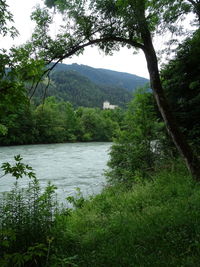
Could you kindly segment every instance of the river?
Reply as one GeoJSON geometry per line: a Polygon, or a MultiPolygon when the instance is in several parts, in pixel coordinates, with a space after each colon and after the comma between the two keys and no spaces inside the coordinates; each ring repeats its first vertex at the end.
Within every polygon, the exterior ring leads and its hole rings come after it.
{"type": "MultiPolygon", "coordinates": [[[[95,194],[99,193],[105,183],[105,178],[103,174],[104,170],[107,168],[106,164],[109,158],[109,150],[112,143],[98,142],[91,142],[89,143],[77,143],[55,144],[29,145],[14,146],[4,147],[0,147],[0,167],[3,162],[14,162],[13,157],[19,154],[23,157],[23,162],[33,167],[40,182],[41,187],[45,187],[48,181],[57,186],[58,199],[63,199],[70,195],[74,195],[77,187],[80,188],[84,196],[95,194]]],[[[15,180],[13,177],[5,176],[0,179],[0,192],[5,192],[10,190],[15,180]]],[[[23,187],[27,185],[27,179],[20,179],[20,186],[23,187]]],[[[1,177],[2,172],[0,172],[1,177]]]]}

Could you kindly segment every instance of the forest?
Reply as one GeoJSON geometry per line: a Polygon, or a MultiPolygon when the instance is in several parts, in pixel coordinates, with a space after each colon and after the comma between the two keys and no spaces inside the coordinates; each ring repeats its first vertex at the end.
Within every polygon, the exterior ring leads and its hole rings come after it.
{"type": "MultiPolygon", "coordinates": [[[[137,82],[137,78],[132,77],[132,91],[128,91],[125,87],[114,85],[114,79],[113,81],[113,85],[110,84],[109,77],[105,78],[105,75],[101,75],[100,71],[96,70],[96,75],[100,76],[104,76],[105,80],[103,84],[97,80],[92,81],[92,77],[88,78],[85,74],[81,75],[79,71],[86,69],[87,70],[92,69],[95,73],[95,68],[84,67],[80,66],[80,67],[76,72],[72,64],[72,69],[70,69],[70,65],[59,64],[54,71],[53,70],[50,76],[50,82],[48,88],[46,92],[46,96],[56,96],[58,99],[71,102],[75,107],[83,106],[86,107],[98,107],[102,109],[104,100],[106,100],[117,105],[121,107],[125,107],[126,103],[130,101],[132,97],[132,93],[137,87],[135,83],[137,82]]],[[[41,99],[43,98],[44,94],[45,85],[41,83],[38,87],[38,90],[34,94],[33,98],[35,103],[37,104],[41,103],[41,99]]],[[[144,85],[149,80],[142,79],[140,84],[144,85]]],[[[116,73],[120,75],[120,71],[116,73]]],[[[118,79],[122,81],[126,79],[118,79]]]]}
{"type": "MultiPolygon", "coordinates": [[[[199,187],[200,175],[200,44],[200,0],[129,0],[125,1],[117,0],[44,0],[45,8],[36,7],[31,16],[36,25],[30,41],[18,47],[13,47],[9,50],[1,49],[0,54],[0,145],[10,145],[64,142],[113,141],[106,175],[107,183],[100,194],[86,198],[79,191],[75,197],[65,196],[70,207],[57,202],[56,187],[50,182],[43,191],[32,167],[24,163],[20,155],[14,156],[15,163],[3,162],[0,172],[0,179],[8,174],[17,179],[12,191],[0,195],[0,266],[8,267],[13,266],[103,266],[142,266],[173,266],[199,266],[200,248],[200,191],[199,187]],[[109,92],[111,99],[118,100],[119,108],[112,110],[102,110],[99,105],[101,97],[97,93],[97,87],[90,80],[72,71],[72,79],[78,75],[86,85],[82,91],[87,91],[89,83],[99,99],[92,98],[90,103],[80,103],[76,96],[85,99],[80,92],[66,99],[57,92],[62,92],[63,71],[58,75],[55,70],[63,59],[82,53],[87,46],[96,46],[108,56],[124,47],[134,51],[143,50],[147,63],[151,85],[141,86],[132,95],[111,83],[109,92]],[[51,37],[49,30],[53,22],[54,11],[63,16],[64,22],[58,35],[51,37]],[[163,51],[157,51],[154,44],[155,35],[171,36],[163,51]],[[26,188],[20,188],[17,181],[25,176],[30,180],[26,188]],[[192,19],[192,27],[190,31],[185,20],[189,15],[192,19]],[[169,54],[169,58],[159,65],[163,54],[169,54]],[[61,88],[56,89],[56,81],[61,88]],[[48,88],[52,94],[48,95],[48,88]]],[[[18,34],[6,0],[0,1],[0,37],[11,36],[15,38],[18,34]]]]}
{"type": "Polygon", "coordinates": [[[14,113],[10,113],[10,110],[4,110],[5,114],[2,119],[3,126],[6,127],[6,132],[0,136],[0,145],[9,145],[36,144],[72,142],[78,141],[82,142],[89,141],[112,141],[112,139],[120,128],[124,112],[123,110],[119,108],[115,110],[103,110],[99,108],[95,108],[79,107],[75,109],[70,102],[59,101],[53,96],[45,98],[45,103],[37,106],[31,105],[26,103],[20,104],[19,109],[15,109],[14,113]]]}

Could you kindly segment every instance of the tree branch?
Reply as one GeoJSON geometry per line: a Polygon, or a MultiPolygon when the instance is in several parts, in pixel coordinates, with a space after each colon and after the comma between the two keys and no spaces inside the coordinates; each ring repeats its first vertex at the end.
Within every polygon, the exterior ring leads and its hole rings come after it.
{"type": "MultiPolygon", "coordinates": [[[[118,42],[128,44],[136,48],[138,48],[144,50],[144,46],[141,44],[133,40],[127,39],[122,37],[112,36],[107,36],[109,37],[105,37],[88,41],[83,44],[78,44],[70,49],[70,51],[63,55],[58,58],[56,62],[53,63],[53,65],[44,71],[40,78],[37,82],[35,87],[30,97],[30,99],[32,98],[35,93],[38,86],[44,76],[47,75],[49,76],[49,73],[55,68],[58,63],[67,58],[68,58],[73,55],[77,52],[83,49],[88,46],[94,45],[95,44],[111,42],[118,42]]],[[[46,64],[50,64],[55,58],[51,58],[53,59],[46,64]]],[[[45,91],[47,90],[47,86],[45,90],[45,91]]]]}

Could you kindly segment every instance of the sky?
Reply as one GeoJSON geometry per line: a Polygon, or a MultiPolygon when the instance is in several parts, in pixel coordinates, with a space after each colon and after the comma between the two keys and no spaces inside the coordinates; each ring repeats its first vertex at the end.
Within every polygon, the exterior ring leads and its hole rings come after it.
{"type": "MultiPolygon", "coordinates": [[[[114,56],[106,56],[96,48],[87,47],[83,55],[74,56],[70,59],[63,60],[63,63],[70,64],[74,63],[87,65],[92,67],[99,68],[109,69],[117,71],[131,73],[142,77],[149,78],[145,58],[142,51],[138,55],[133,55],[133,49],[121,48],[119,52],[114,52],[114,56]]],[[[30,15],[36,5],[38,4],[42,5],[44,1],[40,0],[6,0],[10,10],[14,16],[15,26],[18,30],[21,35],[13,40],[7,37],[3,37],[1,41],[0,48],[9,48],[13,45],[18,45],[22,44],[28,40],[33,32],[34,26],[30,19],[30,15]]],[[[52,25],[52,31],[55,31],[57,25],[52,25]]]]}
{"type": "MultiPolygon", "coordinates": [[[[135,55],[132,49],[125,48],[121,48],[119,52],[114,52],[113,56],[106,56],[95,47],[87,47],[83,55],[75,56],[69,59],[65,59],[62,63],[70,64],[74,63],[87,65],[92,67],[108,69],[123,72],[134,74],[142,77],[149,78],[146,62],[144,55],[142,51],[135,55]]],[[[0,48],[5,48],[9,49],[12,45],[19,45],[24,43],[29,40],[34,29],[34,25],[31,21],[30,16],[36,5],[44,6],[44,0],[6,0],[6,2],[9,7],[9,9],[14,16],[15,26],[18,30],[20,34],[18,38],[12,39],[4,36],[0,43],[0,48]]],[[[163,35],[159,37],[156,37],[154,45],[158,51],[159,50],[162,49],[164,42],[170,39],[170,36],[163,35]]],[[[51,31],[54,35],[58,28],[59,24],[58,19],[55,24],[51,26],[51,31]]],[[[189,21],[187,24],[189,25],[189,21]]]]}

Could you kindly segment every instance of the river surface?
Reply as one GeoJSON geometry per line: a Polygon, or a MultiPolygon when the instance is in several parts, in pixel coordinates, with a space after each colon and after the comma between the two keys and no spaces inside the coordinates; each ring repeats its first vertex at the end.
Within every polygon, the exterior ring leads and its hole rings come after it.
{"type": "MultiPolygon", "coordinates": [[[[23,162],[33,167],[40,182],[41,187],[45,187],[48,181],[57,186],[58,199],[63,199],[70,195],[74,195],[77,187],[80,188],[84,196],[95,194],[99,193],[105,183],[105,178],[103,174],[107,167],[106,165],[109,158],[109,150],[111,146],[111,143],[97,142],[93,142],[89,143],[76,143],[56,144],[34,145],[11,146],[7,147],[0,147],[0,167],[3,162],[8,162],[13,163],[14,155],[20,154],[23,158],[23,162]]],[[[15,180],[13,177],[5,176],[0,179],[0,192],[5,192],[11,189],[15,180]]],[[[26,187],[28,179],[22,178],[19,182],[21,187],[26,187]]],[[[2,173],[0,170],[0,177],[2,173]]]]}

